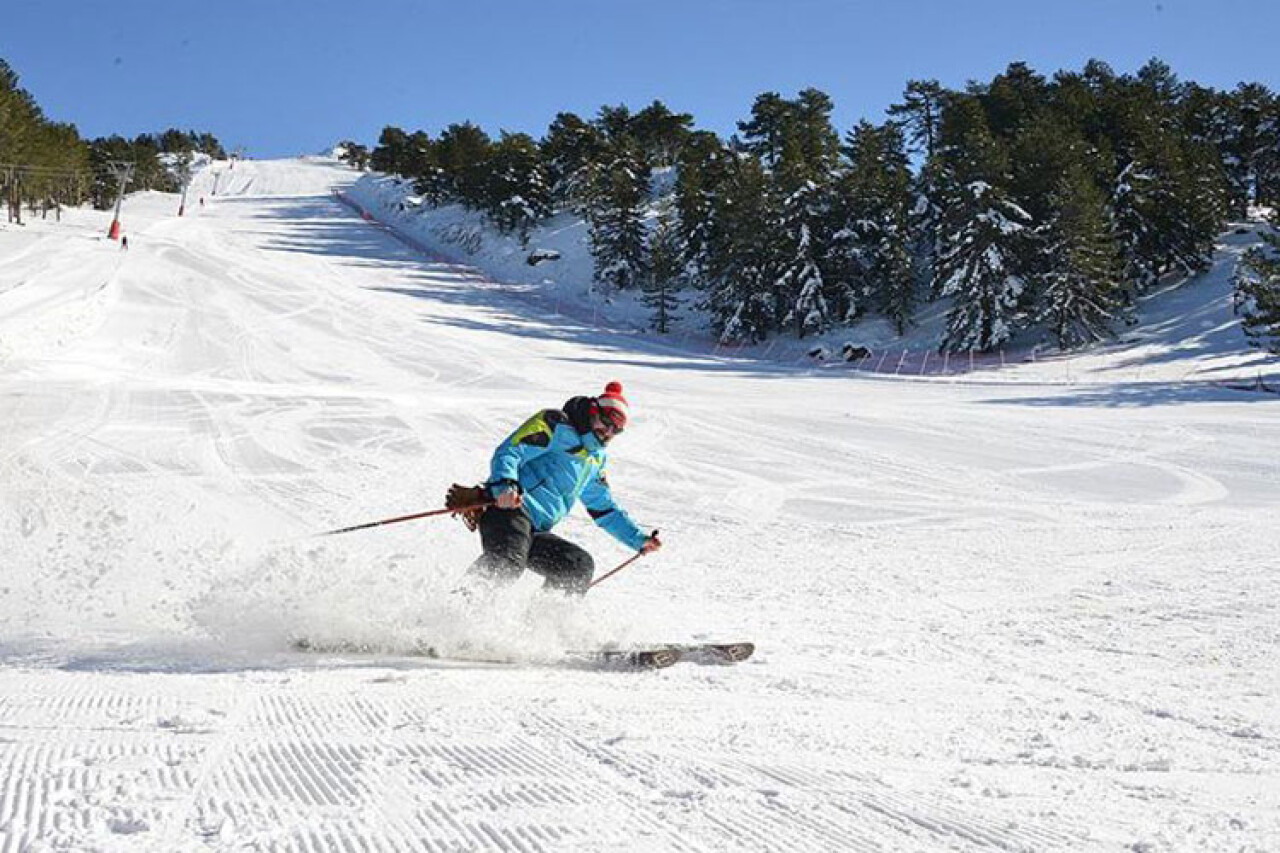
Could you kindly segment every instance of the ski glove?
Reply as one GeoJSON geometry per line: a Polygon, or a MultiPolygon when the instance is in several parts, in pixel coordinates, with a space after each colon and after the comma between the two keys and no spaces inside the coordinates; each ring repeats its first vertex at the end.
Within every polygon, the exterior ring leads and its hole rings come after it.
{"type": "Polygon", "coordinates": [[[470,487],[455,483],[448,490],[445,503],[446,508],[452,511],[453,516],[460,517],[469,530],[475,531],[489,498],[485,488],[481,486],[470,487]]]}

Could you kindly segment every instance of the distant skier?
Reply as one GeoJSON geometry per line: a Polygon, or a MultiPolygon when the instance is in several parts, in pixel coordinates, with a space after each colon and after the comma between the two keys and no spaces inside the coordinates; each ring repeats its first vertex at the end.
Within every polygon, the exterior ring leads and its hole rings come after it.
{"type": "Polygon", "coordinates": [[[587,591],[594,573],[594,561],[586,550],[549,532],[581,499],[595,523],[630,548],[646,554],[662,547],[657,535],[646,535],[614,501],[604,473],[607,459],[606,445],[627,426],[628,408],[620,383],[614,381],[598,397],[574,396],[560,409],[546,409],[530,417],[496,449],[491,461],[490,479],[480,487],[453,486],[448,495],[448,507],[467,507],[491,498],[489,508],[462,513],[470,528],[480,530],[483,553],[467,573],[500,584],[515,581],[526,567],[545,577],[545,588],[581,595],[587,591]]]}
{"type": "Polygon", "coordinates": [[[121,235],[121,241],[120,246],[121,250],[128,250],[128,240],[127,236],[121,235]]]}

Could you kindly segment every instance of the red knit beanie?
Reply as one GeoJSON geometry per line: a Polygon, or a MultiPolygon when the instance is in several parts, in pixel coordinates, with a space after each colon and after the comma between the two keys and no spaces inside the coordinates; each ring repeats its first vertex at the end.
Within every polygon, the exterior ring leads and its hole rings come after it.
{"type": "Polygon", "coordinates": [[[627,425],[629,414],[629,406],[623,394],[623,388],[620,382],[615,380],[608,383],[603,394],[596,398],[597,407],[602,418],[610,421],[620,429],[627,425]]]}

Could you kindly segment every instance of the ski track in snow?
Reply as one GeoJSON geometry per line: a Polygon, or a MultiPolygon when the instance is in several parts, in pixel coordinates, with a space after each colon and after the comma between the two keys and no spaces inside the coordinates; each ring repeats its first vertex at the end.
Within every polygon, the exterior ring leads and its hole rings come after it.
{"type": "MultiPolygon", "coordinates": [[[[1272,567],[1280,542],[1280,412],[1271,398],[1182,383],[1077,387],[1036,381],[1037,365],[1002,381],[913,381],[698,355],[545,315],[472,269],[421,257],[333,201],[329,189],[355,176],[326,160],[217,164],[194,179],[188,217],[173,218],[174,196],[140,192],[125,202],[129,252],[102,238],[108,214],[68,210],[64,222],[0,229],[0,530],[7,560],[0,574],[0,853],[45,850],[501,851],[1270,850],[1280,848],[1279,581],[1272,567]],[[611,455],[613,489],[641,524],[660,528],[669,546],[598,587],[578,608],[542,598],[529,578],[481,612],[448,597],[477,544],[457,523],[436,520],[317,540],[315,531],[438,506],[449,483],[483,478],[491,448],[530,412],[600,388],[621,378],[637,415],[611,455]],[[600,642],[754,639],[758,654],[741,665],[624,673],[556,667],[555,652],[600,642]],[[397,655],[426,636],[439,646],[528,661],[524,666],[469,663],[397,655]],[[287,651],[290,635],[374,643],[383,655],[304,655],[287,651]]],[[[576,514],[562,532],[592,549],[602,573],[628,555],[576,514]]],[[[1096,376],[1109,370],[1106,352],[1086,357],[1096,376]]]]}

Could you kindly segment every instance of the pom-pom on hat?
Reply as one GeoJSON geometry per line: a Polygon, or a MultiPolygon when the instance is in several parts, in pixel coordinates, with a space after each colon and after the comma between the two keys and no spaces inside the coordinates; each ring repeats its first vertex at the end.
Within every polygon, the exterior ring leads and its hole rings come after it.
{"type": "Polygon", "coordinates": [[[629,416],[629,406],[623,394],[623,388],[621,383],[615,380],[608,383],[603,394],[596,398],[597,409],[602,419],[608,420],[615,426],[620,429],[626,426],[629,416]]]}

